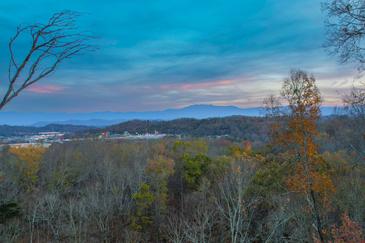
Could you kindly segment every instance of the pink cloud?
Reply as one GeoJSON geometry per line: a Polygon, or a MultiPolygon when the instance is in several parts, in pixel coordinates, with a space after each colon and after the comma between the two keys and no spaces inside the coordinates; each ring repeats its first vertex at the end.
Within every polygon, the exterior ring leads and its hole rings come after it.
{"type": "Polygon", "coordinates": [[[232,80],[219,80],[215,81],[211,81],[195,83],[180,84],[178,83],[161,85],[160,88],[163,90],[173,90],[188,91],[193,90],[206,89],[222,86],[230,85],[234,83],[232,80]]]}
{"type": "Polygon", "coordinates": [[[64,87],[57,85],[48,84],[46,85],[34,85],[27,88],[27,91],[34,93],[41,94],[49,94],[56,93],[60,92],[64,90],[64,87]]]}

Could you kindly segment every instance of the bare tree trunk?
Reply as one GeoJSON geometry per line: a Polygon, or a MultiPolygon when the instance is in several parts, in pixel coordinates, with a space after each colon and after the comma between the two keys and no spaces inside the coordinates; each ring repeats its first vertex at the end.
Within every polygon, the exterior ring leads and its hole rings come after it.
{"type": "Polygon", "coordinates": [[[322,229],[322,224],[319,212],[317,203],[315,197],[314,191],[311,188],[310,193],[311,198],[313,205],[313,211],[315,219],[317,226],[317,231],[321,242],[324,242],[323,230],[322,229]]]}

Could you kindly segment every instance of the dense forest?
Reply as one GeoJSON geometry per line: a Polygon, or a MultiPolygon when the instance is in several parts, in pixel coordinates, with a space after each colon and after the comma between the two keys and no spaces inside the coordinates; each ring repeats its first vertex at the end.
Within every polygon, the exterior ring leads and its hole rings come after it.
{"type": "Polygon", "coordinates": [[[313,77],[302,71],[293,71],[290,76],[283,84],[281,99],[288,103],[283,107],[275,97],[269,97],[264,103],[267,110],[267,118],[250,118],[234,117],[201,121],[184,119],[172,122],[133,122],[113,127],[115,131],[132,129],[127,124],[141,124],[137,128],[149,131],[166,128],[160,132],[201,131],[195,135],[201,138],[166,138],[158,140],[87,140],[53,145],[47,149],[40,147],[29,147],[25,148],[5,147],[0,153],[0,238],[5,242],[329,242],[362,242],[364,238],[365,212],[365,167],[364,163],[365,139],[364,113],[359,112],[357,103],[346,100],[348,115],[320,118],[321,97],[313,77]],[[222,133],[243,133],[253,140],[224,137],[203,137],[211,131],[222,133]]]}

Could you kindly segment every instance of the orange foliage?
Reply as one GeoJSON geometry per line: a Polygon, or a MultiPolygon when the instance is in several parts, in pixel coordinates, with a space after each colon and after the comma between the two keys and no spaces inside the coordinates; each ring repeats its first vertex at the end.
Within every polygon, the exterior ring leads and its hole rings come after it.
{"type": "Polygon", "coordinates": [[[322,199],[324,203],[328,201],[330,195],[335,192],[335,188],[329,176],[325,173],[321,173],[313,170],[307,175],[304,170],[302,164],[298,164],[295,169],[295,173],[287,178],[287,184],[288,188],[292,191],[303,193],[309,192],[311,190],[316,193],[322,196],[321,200],[322,199]]]}
{"type": "Polygon", "coordinates": [[[299,70],[297,71],[292,71],[290,77],[284,81],[281,94],[288,104],[289,113],[286,120],[286,126],[279,126],[273,127],[277,131],[273,131],[273,139],[274,145],[280,146],[288,153],[292,168],[291,175],[289,175],[286,181],[289,190],[301,193],[307,195],[311,202],[308,202],[316,227],[314,227],[317,232],[321,242],[324,242],[324,232],[321,221],[321,215],[318,203],[327,208],[330,196],[335,190],[334,185],[329,175],[326,162],[319,154],[317,145],[314,141],[319,134],[317,127],[317,122],[320,116],[320,112],[321,98],[320,93],[315,83],[315,78],[305,72],[299,70]]]}
{"type": "Polygon", "coordinates": [[[174,161],[161,155],[155,157],[155,159],[149,160],[147,165],[146,170],[148,174],[154,174],[159,175],[165,177],[173,174],[174,172],[174,161]]]}
{"type": "Polygon", "coordinates": [[[244,152],[249,153],[253,152],[252,151],[252,142],[250,141],[244,141],[243,144],[243,148],[244,152]]]}
{"type": "Polygon", "coordinates": [[[318,148],[314,140],[319,134],[317,127],[317,122],[320,116],[320,108],[321,100],[320,93],[316,86],[314,77],[309,75],[302,71],[294,71],[289,78],[285,80],[282,90],[282,96],[287,100],[290,113],[287,122],[287,127],[277,132],[275,142],[279,145],[284,146],[286,151],[290,154],[293,162],[293,173],[287,180],[288,189],[297,192],[307,193],[311,191],[320,194],[322,199],[327,199],[330,194],[336,190],[329,176],[328,171],[322,169],[326,167],[326,163],[321,157],[318,152],[318,148]]]}

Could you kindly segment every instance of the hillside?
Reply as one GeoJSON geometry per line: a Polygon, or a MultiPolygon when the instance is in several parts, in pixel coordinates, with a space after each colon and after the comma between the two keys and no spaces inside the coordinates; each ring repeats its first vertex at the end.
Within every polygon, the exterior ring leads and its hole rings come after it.
{"type": "Polygon", "coordinates": [[[100,129],[95,129],[87,131],[87,133],[92,134],[108,131],[108,132],[121,134],[127,132],[134,134],[152,133],[156,132],[166,134],[189,136],[196,137],[219,136],[228,136],[232,138],[248,140],[261,142],[266,140],[266,130],[268,126],[268,119],[261,117],[231,116],[232,117],[200,119],[194,119],[186,118],[167,121],[135,120],[125,122],[100,129]]]}
{"type": "Polygon", "coordinates": [[[92,127],[87,126],[75,125],[73,125],[52,124],[45,126],[41,127],[25,126],[16,126],[0,125],[0,136],[5,136],[5,137],[9,136],[30,135],[35,134],[41,132],[59,132],[72,133],[79,132],[91,129],[92,127]]]}
{"type": "MultiPolygon", "coordinates": [[[[156,133],[155,132],[166,134],[187,136],[196,137],[221,136],[227,136],[235,140],[249,140],[258,143],[263,143],[268,141],[268,130],[271,122],[269,118],[261,117],[231,116],[229,117],[201,119],[193,119],[187,118],[168,121],[138,120],[129,121],[103,128],[99,128],[86,130],[82,130],[79,134],[86,135],[93,135],[108,131],[113,134],[122,134],[125,132],[132,134],[156,133]]],[[[326,116],[321,118],[318,123],[318,129],[329,139],[334,143],[339,139],[350,143],[347,133],[353,131],[354,128],[352,124],[355,122],[351,117],[343,116],[334,116],[326,116]],[[336,129],[336,127],[341,127],[344,129],[336,129]]]]}

